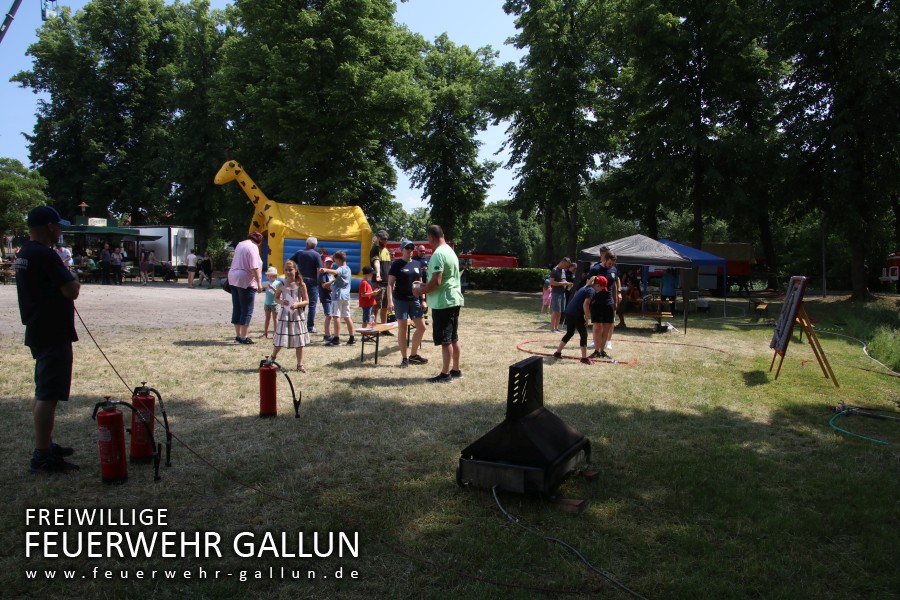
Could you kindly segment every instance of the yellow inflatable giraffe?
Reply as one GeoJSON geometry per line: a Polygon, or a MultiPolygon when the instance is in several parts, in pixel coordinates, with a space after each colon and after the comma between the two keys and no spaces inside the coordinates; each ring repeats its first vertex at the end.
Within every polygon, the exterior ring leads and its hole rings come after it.
{"type": "Polygon", "coordinates": [[[274,216],[268,212],[273,208],[273,204],[246,173],[238,162],[231,160],[224,163],[214,178],[214,184],[223,185],[232,181],[237,181],[252,202],[255,210],[248,233],[258,231],[266,236],[268,232],[268,225],[274,216]]]}

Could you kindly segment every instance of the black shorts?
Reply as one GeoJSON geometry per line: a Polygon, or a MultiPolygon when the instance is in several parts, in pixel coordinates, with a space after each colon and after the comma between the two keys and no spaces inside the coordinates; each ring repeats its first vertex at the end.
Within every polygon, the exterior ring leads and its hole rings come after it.
{"type": "Polygon", "coordinates": [[[433,337],[434,345],[448,345],[458,341],[458,323],[460,307],[458,306],[441,309],[432,309],[433,337]]]}
{"type": "Polygon", "coordinates": [[[71,341],[52,345],[31,348],[32,355],[35,360],[35,398],[40,401],[65,401],[69,399],[72,375],[73,354],[71,341]]]}
{"type": "Polygon", "coordinates": [[[590,310],[592,323],[612,323],[614,319],[614,312],[613,307],[606,305],[592,305],[590,310]]]}

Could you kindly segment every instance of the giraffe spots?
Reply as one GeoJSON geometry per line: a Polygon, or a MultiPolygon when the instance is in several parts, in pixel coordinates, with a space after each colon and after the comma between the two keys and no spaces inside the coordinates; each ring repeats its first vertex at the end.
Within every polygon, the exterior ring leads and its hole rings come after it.
{"type": "Polygon", "coordinates": [[[260,226],[259,222],[254,220],[252,223],[252,225],[255,229],[259,230],[260,226]]]}
{"type": "Polygon", "coordinates": [[[264,207],[264,212],[269,210],[272,206],[271,204],[266,204],[264,207]]]}
{"type": "Polygon", "coordinates": [[[270,236],[273,240],[276,236],[276,233],[274,231],[270,233],[270,236]]]}
{"type": "Polygon", "coordinates": [[[247,182],[241,181],[239,182],[242,187],[246,187],[246,183],[247,182]]]}

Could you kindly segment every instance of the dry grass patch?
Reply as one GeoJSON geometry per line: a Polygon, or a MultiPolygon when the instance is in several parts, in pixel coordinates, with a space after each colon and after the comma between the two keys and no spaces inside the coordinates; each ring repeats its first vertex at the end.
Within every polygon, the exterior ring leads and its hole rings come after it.
{"type": "MultiPolygon", "coordinates": [[[[0,471],[7,504],[0,527],[0,543],[13,550],[0,557],[0,585],[17,597],[110,597],[139,592],[168,597],[532,597],[538,588],[610,589],[562,551],[505,523],[486,491],[457,489],[453,475],[460,450],[503,419],[508,365],[527,357],[515,344],[531,339],[530,351],[552,352],[559,337],[549,334],[537,294],[469,293],[461,322],[464,380],[447,385],[425,385],[424,378],[438,372],[439,352],[428,344],[423,353],[432,363],[400,370],[395,338],[386,342],[376,367],[367,344],[367,362],[359,363],[359,347],[310,347],[303,358],[309,374],[290,374],[302,394],[301,419],[294,419],[285,380],[279,375],[279,417],[258,419],[258,365],[268,347],[233,344],[227,296],[220,292],[165,288],[162,296],[126,286],[116,296],[96,285],[77,303],[98,341],[131,387],[145,380],[163,394],[175,434],[217,468],[213,469],[176,442],[172,467],[154,484],[146,467],[133,467],[127,486],[101,486],[91,408],[104,396],[131,397],[85,334],[76,347],[74,397],[59,413],[57,438],[76,447],[81,472],[64,478],[29,477],[24,470],[31,444],[28,405],[32,392],[32,362],[15,321],[9,322],[11,294],[0,289],[0,355],[3,361],[0,401],[5,462],[0,471]],[[238,531],[361,530],[362,552],[358,561],[253,559],[183,560],[180,567],[251,569],[300,563],[322,571],[343,565],[361,571],[360,581],[276,581],[76,582],[70,590],[60,583],[26,581],[22,572],[31,566],[62,568],[64,561],[23,559],[24,508],[56,506],[144,506],[169,508],[171,530],[215,530],[226,539],[238,531]]],[[[897,379],[857,369],[873,367],[856,342],[820,336],[842,388],[825,381],[807,344],[792,343],[777,383],[770,372],[769,328],[736,326],[693,316],[687,333],[651,334],[649,320],[629,319],[630,328],[614,335],[614,356],[634,366],[545,360],[545,404],[591,439],[601,482],[568,481],[563,492],[590,500],[590,509],[578,517],[568,516],[537,500],[504,495],[507,508],[547,534],[561,537],[648,597],[887,597],[900,586],[890,560],[898,532],[896,499],[900,496],[897,446],[881,448],[841,436],[827,427],[828,406],[841,400],[890,410],[898,396],[897,379]],[[848,557],[835,571],[834,555],[848,557]]],[[[895,428],[856,421],[851,425],[900,441],[895,428]]],[[[93,565],[88,559],[68,562],[81,571],[93,565]]],[[[173,560],[152,559],[148,566],[163,569],[173,560]]],[[[821,312],[844,319],[841,305],[821,312]]],[[[283,354],[283,365],[293,366],[293,355],[283,354]]],[[[135,563],[112,560],[112,569],[135,563]]],[[[259,334],[260,310],[251,333],[259,334]]],[[[733,314],[747,301],[734,301],[733,314]]]]}

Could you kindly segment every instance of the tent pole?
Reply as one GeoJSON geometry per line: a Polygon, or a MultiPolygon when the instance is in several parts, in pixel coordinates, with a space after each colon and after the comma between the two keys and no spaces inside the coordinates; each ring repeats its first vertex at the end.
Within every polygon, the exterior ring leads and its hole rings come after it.
{"type": "MultiPolygon", "coordinates": [[[[689,299],[689,286],[686,284],[690,278],[686,276],[685,269],[682,269],[682,275],[683,279],[682,283],[683,297],[683,333],[685,336],[687,332],[689,299]]],[[[692,275],[698,270],[696,268],[691,270],[692,275]]]]}

